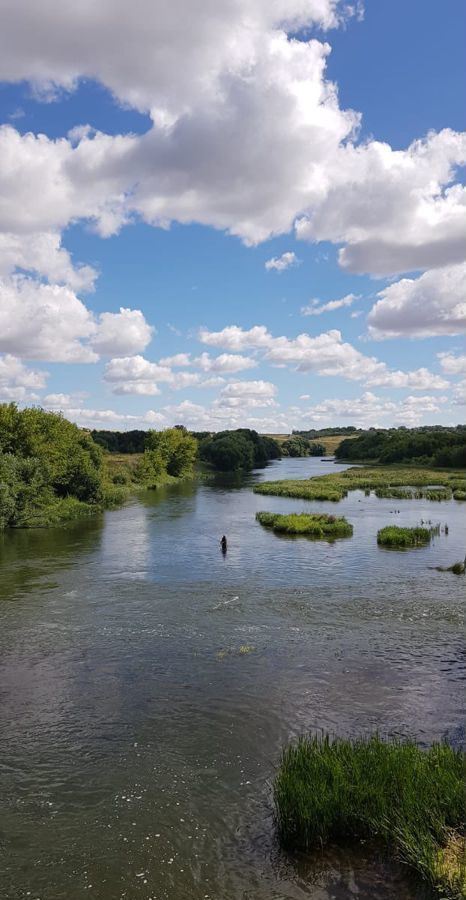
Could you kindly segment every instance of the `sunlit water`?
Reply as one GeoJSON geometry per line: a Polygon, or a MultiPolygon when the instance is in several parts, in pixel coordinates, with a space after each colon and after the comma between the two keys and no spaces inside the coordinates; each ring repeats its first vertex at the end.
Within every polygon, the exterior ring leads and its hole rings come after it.
{"type": "Polygon", "coordinates": [[[253,495],[253,480],[326,473],[336,468],[314,459],[277,462],[244,482],[179,487],[146,494],[123,509],[61,529],[10,532],[0,537],[0,763],[2,810],[0,824],[0,898],[42,900],[150,900],[325,900],[357,897],[361,900],[410,900],[418,894],[404,873],[390,868],[363,847],[299,860],[282,855],[275,841],[270,786],[283,742],[310,728],[355,735],[373,729],[392,734],[412,734],[425,743],[444,737],[458,745],[464,741],[465,699],[464,578],[430,569],[465,557],[464,505],[454,502],[380,500],[355,491],[338,505],[253,495]],[[354,538],[330,543],[278,537],[255,522],[256,510],[325,510],[345,515],[354,526],[354,538]],[[376,531],[385,524],[417,525],[423,519],[450,525],[429,547],[404,553],[377,548],[376,531]],[[218,541],[224,532],[228,538],[228,554],[222,556],[218,541]]]}

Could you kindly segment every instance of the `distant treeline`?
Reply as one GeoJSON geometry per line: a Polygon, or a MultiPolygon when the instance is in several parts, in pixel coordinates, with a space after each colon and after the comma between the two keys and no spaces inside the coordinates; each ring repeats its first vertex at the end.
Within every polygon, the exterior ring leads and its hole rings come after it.
{"type": "Polygon", "coordinates": [[[410,429],[402,427],[395,429],[381,430],[371,429],[357,437],[342,441],[335,451],[336,458],[352,461],[371,461],[383,464],[400,463],[413,463],[441,467],[466,467],[466,426],[459,425],[454,428],[429,426],[410,429]]]}
{"type": "Polygon", "coordinates": [[[135,430],[123,432],[104,430],[91,430],[92,439],[103,448],[109,452],[114,453],[130,454],[135,453],[143,453],[145,449],[148,432],[143,430],[135,430]]]}
{"type": "Polygon", "coordinates": [[[279,443],[272,438],[260,435],[255,430],[245,429],[232,430],[204,435],[199,441],[199,458],[213,466],[217,470],[226,472],[240,470],[249,471],[254,468],[265,466],[269,460],[281,458],[281,451],[279,443]]]}
{"type": "Polygon", "coordinates": [[[345,426],[343,427],[332,427],[320,429],[296,430],[292,430],[292,435],[298,435],[308,439],[312,439],[332,435],[337,435],[354,434],[361,430],[353,426],[345,426]]]}
{"type": "MultiPolygon", "coordinates": [[[[214,468],[220,471],[233,471],[242,470],[249,471],[254,468],[264,466],[269,460],[280,458],[282,454],[279,443],[272,438],[259,435],[256,431],[249,429],[240,429],[213,433],[205,431],[197,432],[188,432],[182,425],[168,430],[174,436],[178,434],[188,435],[198,443],[198,456],[200,460],[207,462],[214,468]]],[[[130,454],[137,453],[146,453],[151,448],[150,443],[153,439],[148,437],[152,432],[137,430],[122,432],[103,430],[95,430],[90,433],[94,441],[110,453],[130,454]]],[[[308,451],[306,454],[294,453],[288,455],[311,455],[308,451]]]]}

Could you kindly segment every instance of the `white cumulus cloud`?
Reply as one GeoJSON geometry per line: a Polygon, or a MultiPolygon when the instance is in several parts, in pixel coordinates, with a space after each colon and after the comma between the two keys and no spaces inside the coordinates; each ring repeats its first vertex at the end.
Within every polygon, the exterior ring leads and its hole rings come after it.
{"type": "Polygon", "coordinates": [[[265,266],[266,270],[274,270],[280,273],[291,267],[298,265],[300,261],[294,252],[288,251],[277,257],[273,257],[265,262],[265,266]]]}
{"type": "Polygon", "coordinates": [[[421,338],[423,337],[458,334],[466,330],[466,299],[465,294],[466,272],[466,263],[425,272],[418,278],[404,278],[390,285],[379,292],[377,301],[368,315],[369,332],[374,337],[379,339],[404,336],[421,338]]]}

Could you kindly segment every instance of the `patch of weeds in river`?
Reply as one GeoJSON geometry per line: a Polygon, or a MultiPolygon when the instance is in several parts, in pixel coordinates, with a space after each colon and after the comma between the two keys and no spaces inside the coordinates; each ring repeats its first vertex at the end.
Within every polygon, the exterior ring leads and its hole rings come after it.
{"type": "Polygon", "coordinates": [[[444,500],[450,499],[453,491],[466,491],[464,474],[460,472],[439,470],[381,466],[379,467],[352,467],[342,472],[318,476],[304,480],[286,480],[260,483],[254,487],[254,491],[260,494],[299,498],[309,500],[338,501],[344,498],[351,490],[363,490],[367,496],[374,490],[378,497],[397,499],[413,499],[444,500]]]}
{"type": "Polygon", "coordinates": [[[332,539],[353,536],[353,526],[343,517],[337,517],[327,514],[309,514],[305,513],[284,515],[276,513],[264,512],[258,512],[255,517],[259,523],[266,527],[272,528],[274,532],[289,535],[303,535],[319,539],[332,539]]]}
{"type": "Polygon", "coordinates": [[[457,500],[458,501],[466,501],[466,490],[462,490],[458,489],[453,492],[453,499],[457,500]]]}
{"type": "Polygon", "coordinates": [[[348,842],[376,837],[388,847],[396,857],[414,869],[445,897],[455,900],[466,897],[464,879],[464,776],[465,754],[444,744],[436,744],[425,751],[411,741],[384,740],[377,735],[357,740],[331,738],[325,735],[305,737],[284,749],[274,784],[274,804],[280,841],[287,849],[305,851],[333,842],[348,842]]]}
{"type": "Polygon", "coordinates": [[[237,648],[232,647],[228,648],[225,648],[217,652],[216,656],[218,660],[224,659],[230,656],[245,656],[255,651],[256,648],[252,645],[244,644],[237,648]]]}
{"type": "Polygon", "coordinates": [[[422,527],[409,527],[387,526],[379,530],[377,534],[377,543],[382,546],[394,549],[407,549],[428,544],[434,535],[440,535],[440,525],[428,528],[422,527]]]}

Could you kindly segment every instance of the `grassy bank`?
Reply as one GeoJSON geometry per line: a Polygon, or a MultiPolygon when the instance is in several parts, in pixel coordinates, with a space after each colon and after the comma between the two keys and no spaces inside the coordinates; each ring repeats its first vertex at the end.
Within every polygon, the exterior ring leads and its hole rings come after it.
{"type": "Polygon", "coordinates": [[[384,741],[377,736],[355,741],[324,737],[305,738],[285,748],[274,784],[274,800],[279,837],[287,849],[308,850],[331,841],[347,841],[377,837],[388,845],[397,857],[412,867],[441,892],[442,897],[465,898],[465,845],[461,835],[464,822],[464,755],[444,745],[435,745],[428,750],[421,750],[412,742],[384,741]]]}
{"type": "Polygon", "coordinates": [[[382,546],[393,548],[405,549],[428,544],[431,540],[433,534],[439,533],[439,528],[409,527],[387,526],[378,531],[377,536],[377,543],[382,546]]]}
{"type": "Polygon", "coordinates": [[[453,492],[463,491],[466,485],[466,472],[415,468],[382,466],[380,467],[352,467],[343,472],[327,474],[304,480],[284,480],[261,483],[255,486],[254,491],[259,494],[290,497],[310,500],[339,501],[353,490],[362,490],[368,494],[373,491],[380,497],[395,497],[399,499],[421,498],[430,499],[450,499],[453,492]],[[405,491],[399,488],[410,489],[405,491]]]}
{"type": "Polygon", "coordinates": [[[267,512],[257,512],[256,518],[263,526],[271,528],[278,533],[292,535],[304,535],[320,539],[332,539],[344,537],[351,537],[353,533],[353,527],[345,518],[324,514],[317,514],[313,515],[304,513],[284,515],[267,512]]]}

